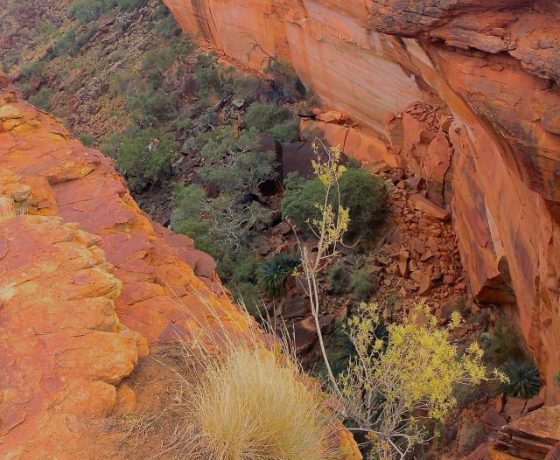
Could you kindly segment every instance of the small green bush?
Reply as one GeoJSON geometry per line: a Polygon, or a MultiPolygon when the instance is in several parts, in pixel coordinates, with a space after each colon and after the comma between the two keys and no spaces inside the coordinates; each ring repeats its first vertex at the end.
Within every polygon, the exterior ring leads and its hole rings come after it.
{"type": "Polygon", "coordinates": [[[280,59],[274,57],[270,57],[265,70],[272,78],[277,91],[279,91],[282,98],[292,101],[297,101],[313,95],[308,91],[299,78],[294,68],[288,63],[280,59]]]}
{"type": "Polygon", "coordinates": [[[45,72],[45,63],[41,61],[36,61],[26,65],[22,67],[21,71],[21,75],[23,79],[28,80],[34,75],[38,77],[43,77],[45,72]]]}
{"type": "Polygon", "coordinates": [[[182,32],[176,21],[172,15],[168,15],[160,20],[157,25],[156,29],[159,35],[163,36],[165,38],[171,38],[177,36],[182,32]]]}
{"type": "Polygon", "coordinates": [[[555,382],[558,388],[560,389],[560,372],[558,372],[555,376],[555,382]]]}
{"type": "Polygon", "coordinates": [[[70,7],[68,14],[70,18],[75,19],[84,24],[85,24],[95,21],[110,10],[118,7],[121,11],[130,12],[145,6],[148,4],[148,0],[77,0],[70,7]]]}
{"type": "Polygon", "coordinates": [[[504,383],[503,390],[507,396],[529,399],[539,394],[541,383],[539,370],[534,363],[527,361],[510,361],[501,369],[508,378],[509,382],[504,383]]]}
{"type": "Polygon", "coordinates": [[[360,269],[352,273],[350,284],[350,288],[353,293],[361,300],[366,300],[370,298],[373,293],[374,285],[372,279],[372,275],[365,269],[360,269]]]}
{"type": "Polygon", "coordinates": [[[256,284],[246,282],[242,282],[233,285],[230,289],[231,289],[233,296],[236,301],[244,304],[247,311],[250,315],[258,319],[260,316],[260,308],[262,304],[262,297],[256,284]]]}
{"type": "Polygon", "coordinates": [[[92,147],[95,143],[96,140],[95,136],[90,135],[86,134],[81,134],[83,135],[79,135],[78,138],[86,147],[92,147]]]}
{"type": "Polygon", "coordinates": [[[287,121],[291,118],[291,113],[287,108],[272,104],[253,103],[248,110],[245,117],[245,121],[248,127],[256,129],[259,133],[263,133],[267,132],[274,127],[287,121]]]}
{"type": "Polygon", "coordinates": [[[148,4],[148,0],[116,0],[117,5],[122,11],[126,12],[130,12],[143,7],[147,5],[148,4]]]}
{"type": "Polygon", "coordinates": [[[459,440],[459,451],[462,455],[466,455],[472,452],[482,441],[484,437],[484,432],[483,428],[481,424],[476,424],[466,423],[461,429],[459,440]]]}
{"type": "Polygon", "coordinates": [[[297,120],[289,120],[273,126],[268,132],[275,140],[282,143],[289,142],[295,142],[299,140],[299,124],[297,120]]]}
{"type": "Polygon", "coordinates": [[[54,44],[51,52],[49,58],[54,58],[62,56],[68,56],[75,57],[80,51],[98,31],[97,27],[94,25],[89,28],[79,35],[77,33],[77,29],[73,28],[67,32],[54,44]]]}
{"type": "Polygon", "coordinates": [[[69,17],[77,20],[85,24],[96,20],[103,14],[110,9],[115,6],[114,0],[80,0],[73,3],[70,7],[68,14],[69,17]]]}
{"type": "Polygon", "coordinates": [[[330,291],[335,295],[342,295],[348,290],[349,282],[349,277],[347,272],[343,264],[339,262],[332,266],[328,274],[329,284],[330,291]]]}
{"type": "MultiPolygon", "coordinates": [[[[339,181],[340,197],[343,206],[349,209],[350,220],[347,234],[350,239],[362,238],[370,239],[374,236],[375,230],[384,217],[384,209],[387,193],[382,180],[361,169],[349,168],[341,177],[339,181]]],[[[284,218],[288,219],[296,225],[300,231],[309,232],[307,222],[320,218],[320,213],[315,204],[323,203],[325,194],[323,186],[317,178],[306,181],[299,178],[294,174],[289,174],[285,182],[285,191],[282,203],[282,210],[284,218]]],[[[333,209],[338,209],[336,194],[333,194],[333,209]]]]}
{"type": "Polygon", "coordinates": [[[230,76],[218,65],[215,56],[207,53],[203,53],[198,56],[193,72],[194,76],[197,81],[200,88],[198,95],[201,104],[208,106],[208,100],[212,93],[221,97],[232,93],[232,84],[230,76]]]}
{"type": "MultiPolygon", "coordinates": [[[[338,323],[334,325],[334,330],[330,337],[331,341],[328,350],[328,355],[332,370],[335,376],[337,376],[348,369],[348,366],[351,358],[356,354],[356,350],[347,333],[345,323],[338,323]]],[[[326,368],[325,370],[322,372],[326,372],[326,368]]]]}
{"type": "Polygon", "coordinates": [[[51,98],[52,94],[50,90],[46,87],[42,87],[39,92],[29,98],[28,101],[35,106],[42,110],[49,111],[51,108],[51,98]]]}
{"type": "Polygon", "coordinates": [[[256,258],[253,256],[251,256],[246,259],[240,262],[236,267],[233,272],[232,281],[237,282],[256,283],[258,280],[258,271],[259,265],[256,258]]]}
{"type": "Polygon", "coordinates": [[[127,181],[133,190],[143,190],[146,186],[160,183],[170,173],[171,165],[171,159],[177,148],[174,138],[171,134],[162,132],[152,129],[149,129],[138,132],[134,137],[124,140],[118,149],[116,161],[118,169],[127,179],[127,181]]]}
{"type": "Polygon", "coordinates": [[[278,297],[284,293],[286,281],[290,275],[300,263],[300,260],[296,256],[284,253],[280,253],[265,261],[261,266],[259,272],[259,278],[262,286],[269,297],[273,298],[278,297]]]}
{"type": "Polygon", "coordinates": [[[510,325],[505,324],[499,324],[493,329],[491,333],[483,333],[481,336],[481,341],[488,363],[496,366],[500,366],[509,361],[523,361],[527,360],[527,352],[520,334],[510,325]]]}

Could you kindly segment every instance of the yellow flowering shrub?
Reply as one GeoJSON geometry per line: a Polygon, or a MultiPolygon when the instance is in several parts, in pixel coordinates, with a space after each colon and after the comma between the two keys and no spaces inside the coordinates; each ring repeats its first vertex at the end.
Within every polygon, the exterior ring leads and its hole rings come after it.
{"type": "Polygon", "coordinates": [[[377,305],[364,303],[359,306],[357,314],[348,321],[348,333],[356,349],[356,355],[352,360],[347,371],[339,379],[338,384],[345,400],[344,404],[350,418],[365,432],[377,456],[384,458],[400,458],[416,444],[428,441],[430,437],[422,422],[429,420],[442,421],[457,404],[454,394],[455,387],[459,384],[476,385],[490,378],[505,378],[496,371],[490,376],[482,363],[483,351],[477,343],[473,343],[461,354],[457,346],[450,342],[449,332],[461,324],[461,316],[457,313],[453,314],[449,327],[439,327],[436,319],[425,304],[419,304],[400,322],[382,326],[377,305]]]}

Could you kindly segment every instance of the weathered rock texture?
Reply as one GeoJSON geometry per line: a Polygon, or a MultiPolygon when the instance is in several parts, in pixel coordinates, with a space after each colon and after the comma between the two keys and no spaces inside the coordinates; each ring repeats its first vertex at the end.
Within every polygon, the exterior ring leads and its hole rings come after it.
{"type": "Polygon", "coordinates": [[[18,459],[63,458],[100,458],[94,444],[84,441],[85,436],[92,433],[87,420],[106,416],[118,409],[119,382],[132,372],[138,360],[148,353],[148,344],[173,341],[180,337],[197,335],[202,329],[223,332],[222,327],[241,333],[247,330],[247,320],[233,307],[222,291],[210,257],[193,249],[192,241],[153,224],[137,207],[109,160],[100,153],[70,139],[59,121],[16,99],[12,93],[0,92],[0,458],[18,459]],[[215,315],[222,317],[220,327],[215,315]]]}
{"type": "Polygon", "coordinates": [[[551,0],[294,0],[164,0],[186,31],[200,34],[208,44],[243,66],[262,71],[268,56],[276,56],[292,64],[302,81],[314,90],[326,107],[348,113],[353,121],[327,123],[310,120],[305,128],[321,128],[328,139],[343,146],[345,152],[369,163],[399,165],[404,163],[427,181],[431,199],[451,209],[462,258],[471,289],[481,302],[509,305],[546,378],[548,401],[554,401],[558,394],[552,377],[560,370],[559,262],[560,258],[560,97],[560,1],[551,0]]]}
{"type": "Polygon", "coordinates": [[[556,447],[560,445],[560,406],[541,408],[518,420],[507,425],[500,430],[491,457],[498,460],[508,458],[519,458],[535,460],[554,459],[558,452],[556,447]]]}

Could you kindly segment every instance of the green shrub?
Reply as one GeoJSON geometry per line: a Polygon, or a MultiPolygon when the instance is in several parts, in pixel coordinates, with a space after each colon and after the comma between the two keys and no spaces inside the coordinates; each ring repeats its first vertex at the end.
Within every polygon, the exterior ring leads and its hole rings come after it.
{"type": "Polygon", "coordinates": [[[529,399],[539,394],[541,383],[539,370],[534,363],[527,361],[510,361],[501,369],[508,378],[509,382],[504,383],[503,390],[507,396],[529,399]]]}
{"type": "Polygon", "coordinates": [[[147,53],[142,64],[142,71],[149,84],[152,89],[156,89],[160,87],[164,77],[165,72],[167,71],[173,62],[175,56],[173,50],[168,47],[162,47],[147,53]]]}
{"type": "Polygon", "coordinates": [[[52,94],[50,90],[46,87],[42,87],[39,92],[29,98],[28,101],[35,106],[42,110],[49,111],[51,108],[51,98],[52,94]]]}
{"type": "Polygon", "coordinates": [[[349,277],[343,263],[339,262],[332,266],[328,274],[329,284],[330,291],[335,295],[342,295],[348,290],[349,282],[349,277]]]}
{"type": "Polygon", "coordinates": [[[250,315],[258,319],[260,316],[260,308],[262,304],[262,297],[256,284],[245,282],[240,282],[242,283],[233,284],[231,288],[234,300],[244,304],[247,311],[250,315]]]}
{"type": "Polygon", "coordinates": [[[41,78],[44,76],[45,68],[45,63],[41,61],[36,61],[26,65],[22,67],[21,71],[21,75],[23,79],[28,80],[34,75],[41,78]]]}
{"type": "Polygon", "coordinates": [[[203,105],[208,105],[208,99],[213,93],[221,97],[232,93],[232,84],[230,75],[217,65],[216,57],[212,54],[204,53],[198,56],[193,72],[194,76],[197,81],[200,88],[198,95],[203,105]]]}
{"type": "Polygon", "coordinates": [[[133,190],[143,190],[146,186],[160,183],[170,173],[171,165],[171,159],[177,148],[174,138],[171,134],[151,129],[147,129],[139,132],[134,137],[124,140],[118,149],[116,161],[118,169],[127,179],[127,181],[133,190]]]}
{"type": "MultiPolygon", "coordinates": [[[[330,337],[331,341],[327,352],[332,370],[335,376],[339,376],[343,372],[347,370],[351,358],[356,354],[356,350],[347,333],[345,323],[338,323],[334,325],[334,330],[330,337]]],[[[327,369],[320,369],[320,373],[323,374],[327,369]]]]}
{"type": "Polygon", "coordinates": [[[122,11],[126,12],[130,12],[143,7],[147,5],[148,4],[148,0],[116,0],[117,5],[122,11]]]}
{"type": "Polygon", "coordinates": [[[79,35],[78,36],[76,28],[70,30],[63,35],[53,46],[52,52],[50,54],[50,59],[57,57],[68,55],[69,56],[75,57],[80,51],[98,31],[97,26],[92,26],[79,35]]]}
{"type": "Polygon", "coordinates": [[[259,133],[263,133],[267,132],[275,126],[285,122],[291,118],[291,113],[287,108],[272,104],[253,103],[248,110],[245,117],[245,121],[248,127],[256,129],[259,133]]]}
{"type": "Polygon", "coordinates": [[[95,143],[96,140],[95,136],[90,135],[86,134],[81,134],[83,135],[79,135],[78,138],[86,147],[92,147],[95,143]]]}
{"type": "Polygon", "coordinates": [[[68,15],[69,17],[77,20],[85,24],[96,20],[103,14],[116,5],[114,0],[80,0],[73,3],[70,7],[68,15]]]}
{"type": "Polygon", "coordinates": [[[235,98],[244,100],[246,104],[250,104],[256,101],[260,94],[264,93],[264,83],[261,79],[251,75],[247,75],[240,73],[233,76],[233,89],[235,96],[235,98]]]}
{"type": "MultiPolygon", "coordinates": [[[[384,184],[378,177],[370,175],[366,170],[350,168],[339,179],[340,196],[343,206],[349,210],[350,220],[347,234],[350,239],[361,238],[369,239],[374,236],[376,228],[384,216],[384,206],[387,194],[384,184]]],[[[290,173],[285,182],[285,193],[282,202],[282,208],[283,216],[291,221],[303,232],[308,232],[308,222],[320,218],[320,212],[315,205],[324,201],[324,189],[318,179],[313,179],[305,181],[290,173]]],[[[336,194],[333,194],[333,208],[338,209],[336,194]]]]}
{"type": "Polygon", "coordinates": [[[287,279],[290,275],[300,263],[300,260],[296,256],[284,253],[280,253],[265,261],[261,266],[259,272],[259,278],[262,286],[269,297],[278,297],[284,292],[287,279]]]}
{"type": "Polygon", "coordinates": [[[254,131],[244,130],[237,139],[232,128],[227,127],[215,131],[201,151],[205,166],[199,172],[203,179],[216,185],[222,193],[230,194],[236,197],[246,192],[253,192],[257,190],[259,185],[267,180],[272,179],[276,176],[275,152],[262,152],[254,131]]]}
{"type": "Polygon", "coordinates": [[[161,87],[157,89],[150,89],[135,96],[129,97],[129,107],[134,113],[134,118],[143,126],[149,126],[154,124],[159,121],[168,121],[174,118],[176,111],[176,98],[171,94],[161,87]]]}
{"type": "Polygon", "coordinates": [[[529,357],[520,334],[509,324],[505,323],[500,323],[489,333],[485,333],[481,334],[481,344],[485,352],[485,356],[488,363],[498,367],[509,361],[526,361],[529,357]]]}
{"type": "Polygon", "coordinates": [[[350,288],[353,293],[361,300],[366,300],[370,298],[373,293],[374,289],[374,284],[372,280],[372,275],[365,269],[360,269],[352,273],[350,284],[350,288]]]}
{"type": "Polygon", "coordinates": [[[268,132],[275,140],[282,143],[287,142],[295,142],[299,140],[299,124],[297,120],[289,120],[273,126],[268,132]]]}
{"type": "Polygon", "coordinates": [[[259,265],[256,258],[253,256],[251,256],[239,263],[234,270],[233,274],[232,281],[237,282],[256,283],[258,280],[258,271],[259,265]]]}
{"type": "Polygon", "coordinates": [[[293,67],[288,63],[280,59],[274,57],[270,57],[265,71],[272,76],[273,81],[276,88],[281,94],[283,98],[293,101],[297,101],[301,99],[312,95],[305,87],[299,78],[293,67]]]}
{"type": "Polygon", "coordinates": [[[197,184],[192,184],[187,186],[177,186],[175,193],[175,209],[171,217],[171,224],[172,228],[175,232],[184,233],[183,228],[184,222],[190,219],[195,219],[200,220],[201,213],[206,199],[205,193],[202,187],[197,184]]]}
{"type": "Polygon", "coordinates": [[[117,7],[122,11],[126,12],[130,12],[145,6],[148,4],[148,0],[77,0],[70,7],[68,14],[69,17],[77,20],[84,24],[95,21],[108,11],[117,7]]]}
{"type": "Polygon", "coordinates": [[[160,20],[157,25],[156,29],[159,35],[163,36],[165,38],[171,38],[177,36],[182,32],[176,21],[172,15],[168,15],[160,20]]]}

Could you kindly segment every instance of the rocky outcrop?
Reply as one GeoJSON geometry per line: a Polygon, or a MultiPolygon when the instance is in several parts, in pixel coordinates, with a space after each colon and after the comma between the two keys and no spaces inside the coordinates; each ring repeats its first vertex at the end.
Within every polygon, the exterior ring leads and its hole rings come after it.
{"type": "MultiPolygon", "coordinates": [[[[91,420],[105,417],[117,411],[129,388],[120,386],[121,381],[132,373],[138,360],[147,355],[149,345],[202,336],[201,331],[215,331],[218,338],[227,329],[241,335],[248,328],[248,320],[228,301],[214,272],[215,265],[210,257],[193,249],[192,241],[153,224],[137,207],[111,162],[99,152],[71,139],[61,124],[51,116],[17,100],[12,93],[0,90],[0,369],[0,458],[20,459],[59,458],[99,458],[98,444],[84,440],[92,434],[91,420]]],[[[207,345],[219,346],[218,341],[207,345]]]]}
{"type": "Polygon", "coordinates": [[[490,457],[495,459],[518,458],[534,460],[554,459],[558,454],[558,447],[560,444],[560,406],[541,408],[520,419],[513,422],[503,427],[498,434],[498,438],[493,447],[493,452],[490,457]]]}
{"type": "Polygon", "coordinates": [[[463,263],[472,293],[482,302],[504,305],[517,321],[528,344],[540,364],[547,384],[547,398],[550,403],[559,397],[553,376],[560,370],[560,315],[560,292],[558,268],[560,257],[560,113],[560,92],[558,88],[560,72],[560,3],[556,0],[419,0],[350,0],[342,3],[334,0],[164,0],[186,31],[200,34],[205,41],[224,56],[254,70],[262,70],[271,55],[291,63],[302,81],[318,95],[325,107],[349,114],[341,120],[307,120],[305,128],[320,129],[326,137],[343,146],[346,152],[381,170],[384,164],[408,167],[428,181],[429,198],[452,212],[463,263]]]}

